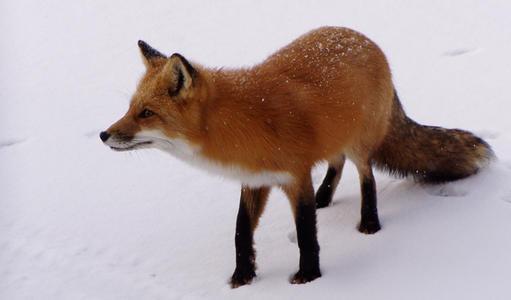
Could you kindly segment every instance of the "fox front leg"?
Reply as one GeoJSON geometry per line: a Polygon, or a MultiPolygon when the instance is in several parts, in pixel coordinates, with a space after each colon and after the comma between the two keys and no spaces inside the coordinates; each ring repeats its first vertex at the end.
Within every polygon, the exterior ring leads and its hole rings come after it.
{"type": "Polygon", "coordinates": [[[290,201],[294,215],[296,228],[298,244],[300,252],[299,270],[291,277],[290,282],[293,284],[300,284],[309,282],[321,276],[319,261],[319,251],[320,249],[317,238],[316,219],[316,203],[310,174],[307,178],[296,182],[293,186],[283,187],[284,192],[286,193],[290,201]]]}
{"type": "Polygon", "coordinates": [[[255,272],[256,267],[255,260],[255,251],[253,247],[253,234],[266,203],[270,189],[268,187],[254,188],[250,188],[247,186],[242,186],[241,192],[240,203],[237,217],[235,238],[236,256],[236,268],[231,278],[230,284],[233,289],[250,283],[256,275],[255,272]]]}

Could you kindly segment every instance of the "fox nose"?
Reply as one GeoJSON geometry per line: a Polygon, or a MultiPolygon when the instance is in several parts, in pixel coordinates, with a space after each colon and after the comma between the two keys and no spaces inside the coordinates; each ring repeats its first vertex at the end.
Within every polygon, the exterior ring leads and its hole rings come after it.
{"type": "Polygon", "coordinates": [[[104,142],[106,142],[111,135],[108,132],[104,131],[100,133],[100,139],[104,142]]]}

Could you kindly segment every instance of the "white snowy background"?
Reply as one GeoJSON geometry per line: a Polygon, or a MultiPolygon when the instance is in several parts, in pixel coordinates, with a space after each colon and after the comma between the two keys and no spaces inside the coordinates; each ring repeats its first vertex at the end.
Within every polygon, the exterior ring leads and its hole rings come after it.
{"type": "MultiPolygon", "coordinates": [[[[234,1],[28,1],[0,0],[0,299],[311,299],[511,299],[511,2],[507,1],[234,1]],[[381,46],[390,61],[396,86],[408,115],[421,123],[469,129],[489,141],[499,159],[485,171],[469,179],[445,185],[426,187],[378,173],[377,182],[382,230],[370,237],[356,231],[360,201],[358,177],[352,165],[348,163],[332,206],[317,212],[323,277],[304,286],[289,285],[288,278],[298,267],[298,254],[290,206],[281,191],[274,191],[256,234],[258,277],[252,284],[232,291],[226,282],[234,269],[234,232],[239,193],[239,184],[206,174],[154,149],[127,154],[112,152],[99,141],[98,134],[124,113],[143,69],[136,43],[141,38],[168,54],[178,52],[207,66],[251,66],[304,32],[323,25],[348,26],[366,34],[381,46]]],[[[314,172],[315,185],[319,184],[326,169],[321,165],[314,172]]]]}

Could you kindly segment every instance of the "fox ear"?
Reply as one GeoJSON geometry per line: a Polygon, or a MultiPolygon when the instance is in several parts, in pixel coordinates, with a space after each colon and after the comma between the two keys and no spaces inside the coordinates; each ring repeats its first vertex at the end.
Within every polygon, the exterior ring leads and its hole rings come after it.
{"type": "Polygon", "coordinates": [[[181,55],[175,52],[168,60],[163,70],[163,75],[169,80],[170,84],[168,90],[169,96],[176,96],[180,95],[182,96],[190,92],[191,89],[197,76],[197,72],[191,64],[181,55]]]}
{"type": "Polygon", "coordinates": [[[154,67],[157,61],[161,61],[162,59],[166,59],[166,56],[160,52],[153,48],[145,42],[139,39],[138,44],[146,67],[154,67]]]}

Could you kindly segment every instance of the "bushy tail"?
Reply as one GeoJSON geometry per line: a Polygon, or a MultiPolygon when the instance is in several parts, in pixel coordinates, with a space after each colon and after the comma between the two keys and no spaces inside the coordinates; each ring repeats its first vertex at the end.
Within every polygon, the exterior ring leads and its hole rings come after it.
{"type": "Polygon", "coordinates": [[[373,156],[373,163],[379,168],[401,177],[412,176],[418,181],[428,183],[439,183],[461,179],[477,173],[483,167],[494,157],[493,151],[485,141],[469,132],[457,129],[447,129],[439,127],[421,125],[407,117],[395,92],[390,128],[382,144],[373,156]]]}

